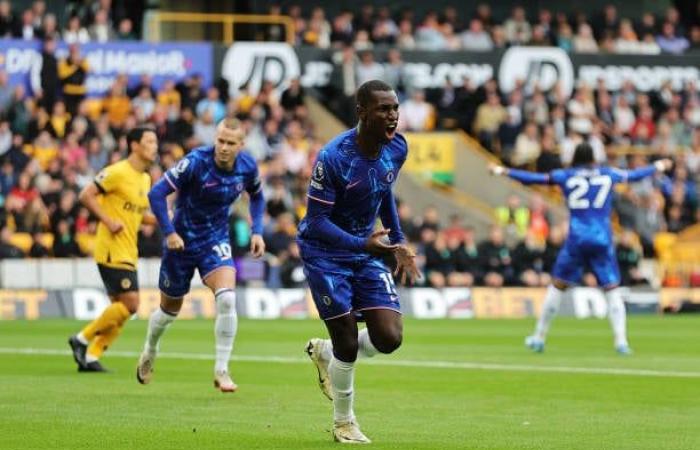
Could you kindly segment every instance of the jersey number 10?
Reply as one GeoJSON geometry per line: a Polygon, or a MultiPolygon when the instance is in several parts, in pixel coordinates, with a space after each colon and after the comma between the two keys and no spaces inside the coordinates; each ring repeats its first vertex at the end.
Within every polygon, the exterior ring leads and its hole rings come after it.
{"type": "Polygon", "coordinates": [[[568,196],[568,205],[570,209],[586,209],[591,207],[591,203],[587,196],[591,186],[599,186],[599,189],[592,203],[592,208],[601,208],[604,206],[612,185],[612,181],[610,177],[606,175],[600,175],[589,178],[578,176],[572,177],[566,181],[566,187],[571,190],[568,196]]]}
{"type": "Polygon", "coordinates": [[[221,260],[226,260],[231,258],[232,254],[231,246],[229,244],[225,243],[220,243],[222,244],[214,245],[213,249],[221,260]]]}

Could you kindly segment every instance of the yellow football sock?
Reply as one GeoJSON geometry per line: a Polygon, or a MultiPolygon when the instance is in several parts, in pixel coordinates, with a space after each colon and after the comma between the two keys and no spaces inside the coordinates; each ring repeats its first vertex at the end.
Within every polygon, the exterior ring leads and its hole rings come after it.
{"type": "Polygon", "coordinates": [[[113,328],[120,328],[125,321],[129,318],[131,314],[127,308],[123,303],[116,301],[106,308],[100,316],[82,329],[82,334],[88,341],[92,341],[95,336],[106,333],[113,328]]]}
{"type": "Polygon", "coordinates": [[[87,350],[87,355],[91,361],[99,359],[102,355],[121,333],[124,323],[121,326],[113,327],[106,331],[95,336],[95,337],[90,343],[87,350]]]}

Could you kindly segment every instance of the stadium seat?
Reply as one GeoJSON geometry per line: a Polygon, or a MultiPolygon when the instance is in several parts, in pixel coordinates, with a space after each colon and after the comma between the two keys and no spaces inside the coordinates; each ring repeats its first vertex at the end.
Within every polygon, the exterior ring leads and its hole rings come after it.
{"type": "Polygon", "coordinates": [[[28,233],[21,232],[17,232],[12,234],[10,239],[10,243],[15,246],[22,250],[24,253],[28,253],[33,243],[32,236],[28,233]]]}

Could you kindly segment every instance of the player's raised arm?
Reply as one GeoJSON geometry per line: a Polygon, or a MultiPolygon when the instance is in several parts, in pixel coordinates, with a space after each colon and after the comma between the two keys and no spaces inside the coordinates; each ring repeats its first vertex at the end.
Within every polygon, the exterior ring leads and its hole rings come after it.
{"type": "Polygon", "coordinates": [[[515,169],[508,168],[498,165],[490,165],[489,170],[494,176],[507,176],[516,180],[524,184],[551,184],[551,178],[549,174],[538,173],[515,169]]]}
{"type": "Polygon", "coordinates": [[[620,175],[621,179],[615,181],[624,182],[635,182],[650,176],[658,172],[664,172],[671,169],[673,165],[673,161],[670,159],[662,159],[654,162],[654,163],[644,167],[628,171],[620,170],[615,169],[615,172],[620,175]]]}

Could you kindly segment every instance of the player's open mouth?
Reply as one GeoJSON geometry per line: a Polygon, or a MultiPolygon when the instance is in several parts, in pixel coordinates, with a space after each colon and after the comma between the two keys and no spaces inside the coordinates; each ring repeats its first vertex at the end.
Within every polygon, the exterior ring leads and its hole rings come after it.
{"type": "Polygon", "coordinates": [[[397,123],[395,123],[388,125],[386,128],[386,133],[387,137],[392,138],[393,138],[397,128],[397,123]]]}

